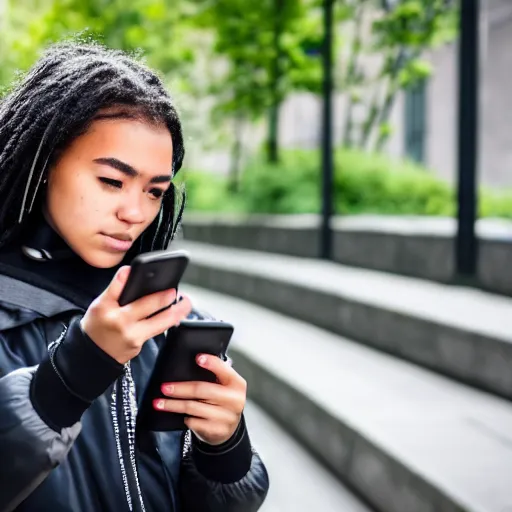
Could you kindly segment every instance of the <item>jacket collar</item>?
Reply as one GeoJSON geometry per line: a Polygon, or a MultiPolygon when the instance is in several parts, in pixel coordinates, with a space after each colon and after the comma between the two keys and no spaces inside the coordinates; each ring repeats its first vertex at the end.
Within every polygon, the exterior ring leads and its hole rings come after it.
{"type": "Polygon", "coordinates": [[[81,307],[69,300],[47,290],[5,274],[0,274],[0,330],[16,327],[27,324],[38,318],[47,318],[59,315],[68,312],[80,312],[84,310],[81,307]]]}

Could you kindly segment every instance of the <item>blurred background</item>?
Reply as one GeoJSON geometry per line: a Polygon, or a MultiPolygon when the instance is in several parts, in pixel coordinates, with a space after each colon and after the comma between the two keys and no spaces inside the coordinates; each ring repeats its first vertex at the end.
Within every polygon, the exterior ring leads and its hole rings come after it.
{"type": "Polygon", "coordinates": [[[188,155],[178,179],[186,189],[188,205],[177,246],[188,248],[193,259],[186,276],[186,289],[198,305],[236,325],[232,353],[236,367],[249,383],[249,401],[246,413],[252,439],[267,464],[272,484],[264,512],[307,511],[454,512],[512,512],[512,505],[512,149],[512,0],[130,0],[0,0],[0,94],[4,94],[49,43],[78,37],[137,54],[162,75],[182,114],[188,155]]]}

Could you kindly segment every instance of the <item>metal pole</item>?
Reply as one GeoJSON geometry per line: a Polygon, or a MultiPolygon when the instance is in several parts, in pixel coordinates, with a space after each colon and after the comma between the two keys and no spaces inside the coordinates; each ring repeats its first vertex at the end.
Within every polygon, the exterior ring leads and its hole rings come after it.
{"type": "Polygon", "coordinates": [[[460,14],[459,71],[458,142],[458,227],[456,243],[456,268],[458,276],[465,278],[472,277],[476,274],[477,262],[477,241],[475,233],[475,225],[477,214],[478,119],[479,77],[479,55],[480,51],[479,36],[479,0],[462,0],[460,14]]]}
{"type": "Polygon", "coordinates": [[[323,57],[323,72],[324,76],[323,85],[323,108],[322,131],[322,213],[321,236],[321,249],[320,254],[322,259],[331,259],[332,249],[332,232],[330,223],[333,210],[333,169],[334,163],[333,154],[332,131],[333,118],[332,107],[333,72],[333,20],[334,0],[324,0],[324,39],[322,55],[323,57]]]}

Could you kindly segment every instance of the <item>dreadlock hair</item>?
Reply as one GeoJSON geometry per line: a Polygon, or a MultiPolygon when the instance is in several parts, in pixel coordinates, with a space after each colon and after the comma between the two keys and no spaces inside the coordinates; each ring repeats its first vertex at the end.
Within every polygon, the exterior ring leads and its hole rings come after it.
{"type": "MultiPolygon", "coordinates": [[[[181,169],[184,156],[184,144],[180,120],[172,100],[159,77],[136,59],[119,51],[107,49],[97,44],[72,42],[54,45],[48,48],[38,62],[0,103],[0,247],[9,244],[19,236],[30,221],[29,215],[33,208],[42,204],[44,182],[51,166],[73,140],[85,133],[94,120],[104,118],[131,118],[167,126],[173,141],[173,177],[181,169]]],[[[181,220],[186,198],[172,185],[164,197],[161,209],[157,217],[140,238],[137,253],[166,248],[174,235],[181,220]]]]}

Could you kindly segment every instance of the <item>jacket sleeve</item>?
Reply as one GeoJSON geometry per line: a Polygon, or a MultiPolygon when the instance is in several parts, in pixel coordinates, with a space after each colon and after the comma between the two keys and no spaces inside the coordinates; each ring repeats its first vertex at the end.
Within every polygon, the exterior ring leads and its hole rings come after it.
{"type": "Polygon", "coordinates": [[[235,442],[230,442],[228,447],[221,451],[206,450],[200,442],[189,431],[186,436],[180,482],[180,498],[184,512],[192,512],[200,510],[206,512],[255,512],[259,510],[265,499],[269,488],[269,480],[267,471],[259,455],[251,446],[244,419],[242,421],[240,434],[235,436],[235,442]]]}
{"type": "Polygon", "coordinates": [[[0,467],[0,510],[7,512],[13,510],[36,489],[39,484],[47,477],[51,470],[65,459],[72,445],[80,433],[81,427],[78,423],[57,433],[43,421],[33,407],[30,397],[30,387],[36,368],[21,368],[0,379],[0,452],[2,460],[0,467]]]}
{"type": "Polygon", "coordinates": [[[75,321],[61,335],[47,354],[46,341],[42,332],[33,325],[22,329],[16,329],[0,335],[0,422],[0,511],[5,512],[15,510],[44,480],[52,470],[64,461],[81,431],[80,418],[96,397],[100,395],[117,376],[119,369],[113,362],[98,354],[96,345],[80,330],[79,323],[75,321]],[[16,348],[19,337],[28,337],[28,341],[42,349],[30,361],[41,359],[40,365],[29,366],[16,348]],[[91,372],[91,366],[97,370],[99,365],[101,376],[91,385],[89,379],[86,387],[83,381],[83,372],[91,372]]]}

